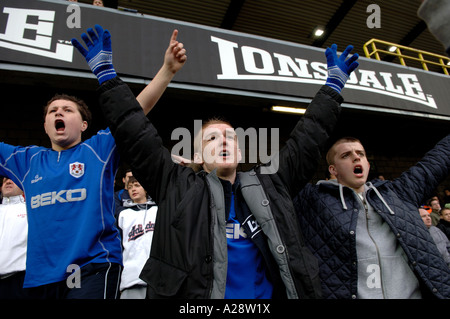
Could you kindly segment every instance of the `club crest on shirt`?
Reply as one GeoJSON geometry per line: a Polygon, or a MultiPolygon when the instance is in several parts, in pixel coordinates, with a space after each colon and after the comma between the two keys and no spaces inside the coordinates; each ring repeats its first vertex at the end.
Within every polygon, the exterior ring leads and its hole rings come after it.
{"type": "Polygon", "coordinates": [[[70,175],[71,175],[76,178],[79,178],[83,176],[84,175],[85,167],[85,163],[75,162],[70,164],[69,163],[69,167],[70,175]]]}

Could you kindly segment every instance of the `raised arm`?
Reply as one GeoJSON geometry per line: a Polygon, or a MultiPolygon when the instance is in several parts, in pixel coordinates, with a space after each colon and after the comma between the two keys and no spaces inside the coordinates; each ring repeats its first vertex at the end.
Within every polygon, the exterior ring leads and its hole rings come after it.
{"type": "MultiPolygon", "coordinates": [[[[95,31],[91,28],[87,28],[87,34],[82,32],[81,37],[86,45],[88,50],[76,39],[72,39],[72,43],[85,58],[94,75],[96,75],[100,84],[104,83],[108,80],[116,77],[117,75],[112,63],[111,35],[108,30],[104,30],[100,25],[95,25],[95,31]]],[[[160,98],[177,71],[179,71],[187,60],[186,51],[182,43],[177,42],[178,30],[174,30],[170,39],[169,45],[165,53],[163,65],[154,78],[143,90],[138,96],[137,99],[145,114],[147,115],[160,98]]]]}
{"type": "MultiPolygon", "coordinates": [[[[72,39],[72,43],[86,59],[92,71],[98,78],[100,85],[98,90],[100,106],[115,139],[118,150],[123,160],[128,163],[133,170],[133,174],[139,181],[144,188],[148,189],[151,196],[157,202],[164,198],[173,174],[184,174],[196,177],[192,170],[175,164],[171,158],[170,152],[164,147],[161,139],[156,129],[145,115],[143,109],[131,90],[116,74],[112,63],[111,36],[107,30],[103,30],[101,26],[95,25],[96,32],[92,29],[87,30],[90,40],[85,32],[81,36],[88,47],[87,51],[76,39],[72,39]]],[[[175,32],[172,36],[165,62],[160,75],[158,79],[162,80],[171,78],[170,74],[181,67],[183,60],[174,63],[170,56],[172,52],[172,58],[177,58],[177,53],[183,50],[173,50],[177,45],[175,40],[177,33],[175,32]]],[[[155,94],[151,87],[143,95],[155,94]]],[[[159,88],[163,90],[166,85],[162,84],[159,88]]],[[[184,178],[184,182],[189,183],[188,179],[184,178]]],[[[159,82],[155,81],[154,86],[159,82]]],[[[158,100],[159,96],[153,101],[158,100]]],[[[182,58],[181,54],[178,58],[182,58]]]]}
{"type": "Polygon", "coordinates": [[[448,177],[450,173],[450,134],[441,139],[430,151],[429,150],[421,160],[394,180],[392,184],[396,189],[398,194],[406,201],[413,203],[417,208],[427,199],[431,197],[433,191],[435,191],[436,187],[448,177]]]}
{"type": "MultiPolygon", "coordinates": [[[[343,99],[340,93],[352,71],[358,66],[358,53],[347,58],[353,47],[349,45],[339,57],[337,53],[337,47],[334,43],[331,47],[326,49],[325,54],[327,59],[328,75],[325,85],[318,92],[308,107],[306,113],[300,119],[286,143],[279,153],[279,162],[278,167],[272,160],[270,168],[265,167],[269,173],[271,169],[278,169],[277,173],[290,192],[291,196],[295,196],[298,192],[313,176],[317,169],[321,155],[324,150],[328,139],[336,126],[340,111],[340,105],[343,99]]],[[[263,167],[260,172],[264,174],[263,167]]]]}
{"type": "Polygon", "coordinates": [[[179,71],[187,60],[186,51],[182,43],[177,42],[178,30],[174,30],[171,37],[169,45],[165,53],[164,61],[163,65],[154,78],[141,92],[137,97],[137,99],[143,109],[145,114],[147,115],[159,99],[178,70],[179,71]]]}

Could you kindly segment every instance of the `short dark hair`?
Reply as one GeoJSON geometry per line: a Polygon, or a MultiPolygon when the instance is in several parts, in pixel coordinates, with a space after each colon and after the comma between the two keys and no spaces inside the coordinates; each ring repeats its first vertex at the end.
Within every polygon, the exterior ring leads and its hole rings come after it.
{"type": "Polygon", "coordinates": [[[74,96],[69,95],[65,94],[56,94],[51,98],[43,108],[44,112],[44,121],[48,110],[49,105],[53,102],[57,100],[65,100],[73,102],[76,104],[81,115],[83,121],[85,121],[89,124],[90,124],[92,117],[92,115],[86,103],[81,99],[74,96]]]}
{"type": "Polygon", "coordinates": [[[339,144],[350,142],[356,142],[362,144],[360,140],[354,137],[346,136],[348,137],[344,137],[340,138],[331,146],[326,155],[326,160],[329,166],[330,165],[334,164],[334,157],[336,153],[334,150],[335,146],[336,146],[339,144]]]}
{"type": "Polygon", "coordinates": [[[135,178],[137,177],[131,176],[130,176],[127,183],[126,187],[127,189],[129,185],[133,183],[137,182],[139,181],[135,178]]]}

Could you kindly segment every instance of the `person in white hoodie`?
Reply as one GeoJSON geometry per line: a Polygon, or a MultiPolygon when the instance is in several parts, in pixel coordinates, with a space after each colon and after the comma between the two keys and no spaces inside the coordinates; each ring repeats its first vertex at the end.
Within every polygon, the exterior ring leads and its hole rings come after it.
{"type": "Polygon", "coordinates": [[[22,190],[10,179],[5,177],[2,183],[2,190],[3,198],[0,207],[0,299],[23,299],[28,297],[26,290],[22,289],[25,274],[28,230],[27,213],[25,201],[22,190]]]}
{"type": "Polygon", "coordinates": [[[118,225],[121,232],[123,251],[123,262],[124,266],[120,283],[121,299],[145,299],[146,295],[146,283],[139,278],[142,269],[150,254],[153,233],[156,221],[157,209],[156,205],[147,194],[145,190],[136,179],[135,177],[131,176],[128,181],[127,188],[131,199],[123,203],[125,208],[120,212],[118,218],[118,225]]]}

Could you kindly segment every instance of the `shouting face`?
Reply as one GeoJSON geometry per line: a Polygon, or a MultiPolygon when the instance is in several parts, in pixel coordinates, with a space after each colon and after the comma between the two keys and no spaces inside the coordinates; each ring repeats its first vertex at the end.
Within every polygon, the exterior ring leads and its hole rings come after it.
{"type": "Polygon", "coordinates": [[[217,168],[217,175],[220,177],[234,176],[238,164],[241,159],[241,152],[238,146],[238,141],[237,136],[234,130],[230,125],[223,123],[216,123],[209,125],[202,130],[201,153],[195,153],[194,158],[195,162],[201,164],[206,172],[210,172],[217,168]]]}
{"type": "Polygon", "coordinates": [[[358,192],[362,192],[369,173],[370,165],[367,159],[364,148],[360,142],[352,141],[338,143],[333,146],[334,154],[332,163],[329,167],[330,173],[336,176],[338,182],[345,186],[349,187],[358,192]]]}
{"type": "Polygon", "coordinates": [[[88,125],[86,121],[83,121],[82,117],[78,109],[77,104],[71,101],[61,99],[53,101],[48,107],[45,116],[44,128],[51,141],[53,150],[59,151],[67,149],[81,142],[81,134],[86,130],[88,125]]]}

